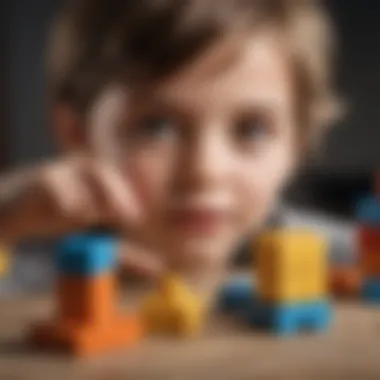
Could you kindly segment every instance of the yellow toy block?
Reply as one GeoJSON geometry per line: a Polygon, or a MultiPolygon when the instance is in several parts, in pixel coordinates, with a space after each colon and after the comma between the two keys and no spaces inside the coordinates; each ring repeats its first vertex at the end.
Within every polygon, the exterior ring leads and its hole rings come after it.
{"type": "Polygon", "coordinates": [[[201,331],[204,320],[204,311],[203,302],[194,294],[190,290],[181,280],[179,277],[168,275],[162,279],[157,290],[152,293],[146,300],[142,306],[141,313],[147,331],[154,334],[162,334],[175,335],[183,337],[191,337],[196,335],[201,331]]]}
{"type": "Polygon", "coordinates": [[[262,299],[270,301],[281,302],[303,301],[308,300],[319,299],[327,295],[328,282],[327,275],[327,246],[323,238],[312,232],[304,231],[279,230],[266,233],[261,237],[258,245],[257,270],[258,290],[258,294],[262,299]]]}
{"type": "Polygon", "coordinates": [[[3,276],[8,272],[9,268],[9,254],[7,249],[3,247],[0,247],[0,276],[3,276]]]}

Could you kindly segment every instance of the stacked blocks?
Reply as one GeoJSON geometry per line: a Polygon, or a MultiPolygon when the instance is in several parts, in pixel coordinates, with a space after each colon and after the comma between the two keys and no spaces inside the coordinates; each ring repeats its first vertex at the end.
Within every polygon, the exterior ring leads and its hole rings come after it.
{"type": "Polygon", "coordinates": [[[274,231],[264,234],[259,242],[257,262],[257,294],[252,301],[249,313],[249,321],[253,326],[269,328],[279,335],[292,335],[303,329],[318,331],[326,329],[330,324],[332,317],[331,305],[327,295],[327,251],[324,240],[313,233],[305,231],[274,231]]]}
{"type": "Polygon", "coordinates": [[[116,240],[105,236],[89,234],[90,235],[76,235],[68,238],[59,243],[57,249],[57,266],[58,272],[68,277],[95,277],[111,271],[115,268],[116,262],[116,240]]]}
{"type": "Polygon", "coordinates": [[[194,294],[190,290],[182,281],[180,278],[173,275],[166,275],[161,280],[158,287],[145,301],[142,306],[141,313],[144,324],[149,333],[169,335],[187,338],[197,336],[202,329],[205,315],[203,302],[194,294]]]}
{"type": "Polygon", "coordinates": [[[357,233],[358,252],[361,270],[363,276],[362,297],[366,300],[372,303],[376,303],[380,304],[380,198],[375,196],[363,199],[359,202],[357,210],[357,217],[359,224],[357,233]]]}
{"type": "Polygon", "coordinates": [[[116,262],[116,240],[105,236],[92,234],[74,235],[64,240],[58,245],[56,260],[58,274],[56,294],[57,300],[57,307],[56,314],[51,322],[38,325],[32,331],[32,341],[42,346],[60,348],[65,349],[79,356],[85,356],[128,346],[136,342],[141,338],[143,331],[141,322],[136,316],[119,316],[116,306],[116,280],[114,274],[116,262]]]}

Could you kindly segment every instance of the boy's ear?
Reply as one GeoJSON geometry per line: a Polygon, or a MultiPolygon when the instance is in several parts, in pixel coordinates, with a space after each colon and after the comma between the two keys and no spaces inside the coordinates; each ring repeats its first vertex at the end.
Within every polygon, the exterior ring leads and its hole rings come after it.
{"type": "Polygon", "coordinates": [[[84,121],[82,119],[74,109],[68,105],[63,103],[58,103],[54,105],[52,112],[52,116],[55,136],[59,149],[65,152],[76,152],[82,150],[85,146],[86,142],[84,121]]]}

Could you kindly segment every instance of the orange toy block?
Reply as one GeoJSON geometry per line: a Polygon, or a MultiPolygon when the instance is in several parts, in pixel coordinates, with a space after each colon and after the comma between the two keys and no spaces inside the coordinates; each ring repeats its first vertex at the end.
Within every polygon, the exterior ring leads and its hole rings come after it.
{"type": "Polygon", "coordinates": [[[115,276],[109,274],[104,275],[92,278],[59,278],[57,285],[57,291],[58,307],[57,314],[63,324],[72,322],[93,323],[101,324],[110,320],[115,313],[115,303],[113,297],[110,296],[116,288],[115,276]]]}
{"type": "Polygon", "coordinates": [[[330,268],[329,273],[329,283],[330,293],[335,296],[342,297],[353,297],[359,294],[361,288],[362,282],[362,276],[361,272],[359,268],[354,266],[343,266],[337,267],[330,268]]]}
{"type": "Polygon", "coordinates": [[[57,285],[57,306],[55,318],[50,322],[37,325],[32,330],[31,341],[43,347],[62,349],[77,356],[86,356],[130,346],[140,341],[144,333],[141,319],[137,316],[122,316],[117,313],[116,306],[116,280],[112,272],[101,276],[95,277],[59,278],[57,285]]]}
{"type": "Polygon", "coordinates": [[[103,325],[59,324],[54,322],[45,324],[37,325],[32,331],[31,338],[32,342],[37,344],[42,347],[61,349],[80,357],[84,357],[131,346],[140,340],[143,334],[142,324],[139,318],[136,316],[119,317],[115,315],[108,323],[103,325]]]}

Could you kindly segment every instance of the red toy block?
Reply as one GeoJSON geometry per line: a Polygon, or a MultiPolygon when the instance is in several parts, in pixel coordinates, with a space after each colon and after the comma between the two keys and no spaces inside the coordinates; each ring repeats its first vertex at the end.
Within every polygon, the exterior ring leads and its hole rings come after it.
{"type": "Polygon", "coordinates": [[[369,251],[373,252],[377,251],[380,256],[380,228],[376,228],[365,226],[360,226],[357,231],[357,236],[358,246],[360,253],[363,252],[369,251]]]}
{"type": "Polygon", "coordinates": [[[373,251],[367,250],[368,251],[361,252],[360,259],[360,263],[361,269],[364,275],[372,277],[380,277],[380,251],[376,250],[377,251],[373,251]]]}
{"type": "Polygon", "coordinates": [[[380,228],[376,228],[367,226],[360,226],[357,232],[360,268],[361,268],[363,274],[369,276],[380,276],[380,228]]]}

